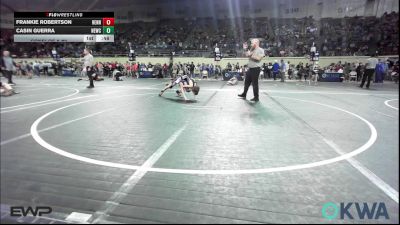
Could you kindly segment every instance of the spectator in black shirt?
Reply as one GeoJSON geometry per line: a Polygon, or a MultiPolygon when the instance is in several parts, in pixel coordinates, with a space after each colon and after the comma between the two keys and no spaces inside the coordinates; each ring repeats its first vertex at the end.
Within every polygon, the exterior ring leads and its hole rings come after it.
{"type": "Polygon", "coordinates": [[[268,72],[269,74],[268,69],[268,67],[266,63],[263,63],[263,69],[264,75],[264,79],[266,79],[268,75],[268,79],[269,78],[268,74],[269,76],[268,72]]]}
{"type": "Polygon", "coordinates": [[[190,75],[191,79],[192,77],[193,79],[194,73],[195,66],[193,62],[192,61],[189,67],[190,75]]]}
{"type": "Polygon", "coordinates": [[[362,63],[358,63],[357,67],[356,68],[357,77],[356,80],[359,81],[362,76],[362,72],[363,68],[362,63]]]}

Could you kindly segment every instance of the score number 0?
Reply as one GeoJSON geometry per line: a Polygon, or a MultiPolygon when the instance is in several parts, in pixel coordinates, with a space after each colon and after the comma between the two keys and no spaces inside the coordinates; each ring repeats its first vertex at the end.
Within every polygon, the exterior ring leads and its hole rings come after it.
{"type": "Polygon", "coordinates": [[[103,18],[103,26],[114,26],[114,18],[103,18]]]}
{"type": "Polygon", "coordinates": [[[113,34],[114,32],[114,18],[103,18],[103,34],[113,34]]]}

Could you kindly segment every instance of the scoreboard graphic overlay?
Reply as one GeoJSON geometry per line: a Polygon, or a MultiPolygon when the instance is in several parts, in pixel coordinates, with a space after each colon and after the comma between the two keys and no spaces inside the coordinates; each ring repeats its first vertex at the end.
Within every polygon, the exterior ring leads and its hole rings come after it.
{"type": "Polygon", "coordinates": [[[114,42],[114,12],[14,12],[14,42],[114,42]]]}

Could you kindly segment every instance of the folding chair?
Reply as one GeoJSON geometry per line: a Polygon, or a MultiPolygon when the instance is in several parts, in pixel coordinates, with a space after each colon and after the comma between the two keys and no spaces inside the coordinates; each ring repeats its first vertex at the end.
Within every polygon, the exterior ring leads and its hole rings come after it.
{"type": "Polygon", "coordinates": [[[356,80],[357,82],[357,73],[355,71],[351,71],[349,74],[349,80],[350,82],[353,78],[355,82],[356,80]]]}
{"type": "Polygon", "coordinates": [[[207,70],[203,70],[202,73],[202,80],[205,76],[208,80],[208,71],[207,70]]]}

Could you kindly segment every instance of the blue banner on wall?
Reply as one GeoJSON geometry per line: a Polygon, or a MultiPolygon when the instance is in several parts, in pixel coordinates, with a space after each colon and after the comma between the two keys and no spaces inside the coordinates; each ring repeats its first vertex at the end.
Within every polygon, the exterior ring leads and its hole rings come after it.
{"type": "Polygon", "coordinates": [[[344,77],[344,74],[342,73],[338,73],[332,72],[334,73],[322,73],[324,74],[320,75],[319,80],[321,82],[342,82],[344,77]]]}
{"type": "Polygon", "coordinates": [[[227,81],[228,80],[229,80],[235,76],[239,81],[242,81],[243,80],[239,72],[224,72],[223,75],[224,73],[223,79],[227,81]]]}
{"type": "Polygon", "coordinates": [[[62,71],[62,75],[65,76],[76,76],[76,74],[74,74],[74,70],[72,69],[63,69],[62,71]]]}
{"type": "Polygon", "coordinates": [[[139,71],[139,78],[153,78],[153,71],[139,71]]]}

